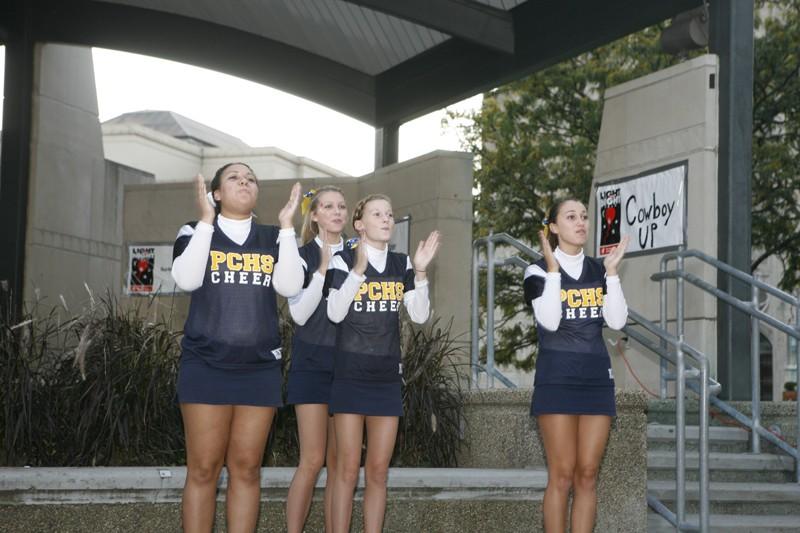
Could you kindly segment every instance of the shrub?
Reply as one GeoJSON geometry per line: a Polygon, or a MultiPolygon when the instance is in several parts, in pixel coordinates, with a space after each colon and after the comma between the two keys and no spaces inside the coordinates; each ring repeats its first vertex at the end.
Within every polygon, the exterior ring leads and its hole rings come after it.
{"type": "Polygon", "coordinates": [[[183,459],[184,451],[181,421],[175,395],[175,383],[179,353],[178,334],[170,330],[167,318],[149,322],[144,317],[154,300],[140,300],[124,310],[113,296],[106,296],[96,303],[92,296],[88,309],[64,320],[56,307],[44,314],[36,307],[16,316],[6,308],[0,328],[0,384],[4,391],[1,424],[4,464],[42,466],[130,465],[175,464],[183,459]]]}
{"type": "MultiPolygon", "coordinates": [[[[30,308],[17,316],[7,303],[0,319],[0,386],[4,392],[0,401],[0,457],[6,466],[133,466],[178,465],[185,464],[185,449],[181,417],[176,398],[176,383],[180,349],[180,333],[170,329],[171,317],[156,313],[156,299],[139,297],[124,307],[110,294],[96,302],[92,294],[84,311],[71,315],[65,306],[44,312],[42,306],[30,308]],[[161,315],[151,320],[145,317],[161,315]]],[[[455,466],[464,421],[461,382],[455,367],[456,349],[450,335],[451,322],[444,328],[436,321],[426,327],[414,329],[404,321],[403,334],[405,388],[403,398],[405,416],[401,420],[393,464],[400,466],[455,466]]],[[[266,449],[264,464],[271,466],[296,466],[300,450],[293,407],[278,410],[266,449]]],[[[293,324],[283,308],[281,317],[285,374],[290,361],[293,324]]]]}
{"type": "Polygon", "coordinates": [[[452,319],[443,327],[438,318],[428,325],[414,329],[405,321],[403,329],[403,371],[405,383],[403,395],[403,407],[404,415],[401,420],[393,464],[400,466],[456,467],[459,448],[462,443],[463,426],[465,422],[464,409],[464,393],[461,382],[462,378],[457,369],[457,360],[461,353],[451,335],[452,319]]]}

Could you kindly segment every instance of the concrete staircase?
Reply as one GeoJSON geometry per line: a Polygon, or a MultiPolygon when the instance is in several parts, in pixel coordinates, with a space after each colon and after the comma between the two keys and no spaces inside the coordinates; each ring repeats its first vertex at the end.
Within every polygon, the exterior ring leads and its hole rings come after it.
{"type": "MultiPolygon", "coordinates": [[[[740,427],[711,426],[710,431],[710,499],[712,532],[800,532],[800,485],[794,482],[794,463],[792,459],[765,446],[765,453],[755,454],[749,453],[749,433],[740,427]]],[[[652,421],[648,426],[648,490],[674,511],[675,505],[675,426],[652,421]]],[[[699,504],[698,470],[698,426],[686,426],[686,440],[687,520],[696,523],[699,504]]],[[[648,532],[655,533],[676,531],[669,523],[651,510],[648,516],[648,532]]]]}

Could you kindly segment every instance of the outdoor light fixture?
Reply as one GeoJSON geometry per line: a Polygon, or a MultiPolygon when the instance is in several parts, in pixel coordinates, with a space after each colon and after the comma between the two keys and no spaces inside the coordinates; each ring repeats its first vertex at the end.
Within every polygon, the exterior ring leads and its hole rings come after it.
{"type": "Polygon", "coordinates": [[[663,30],[660,37],[660,46],[664,52],[675,55],[708,46],[709,37],[709,29],[707,4],[679,14],[672,20],[670,26],[663,30]]]}

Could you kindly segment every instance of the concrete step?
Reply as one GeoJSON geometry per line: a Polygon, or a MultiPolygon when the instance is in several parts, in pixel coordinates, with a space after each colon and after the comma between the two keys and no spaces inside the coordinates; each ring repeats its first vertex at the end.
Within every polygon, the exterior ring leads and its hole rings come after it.
{"type": "MultiPolygon", "coordinates": [[[[88,468],[0,468],[0,532],[33,533],[56,531],[60,533],[110,532],[155,532],[180,530],[180,499],[186,473],[185,467],[88,468]]],[[[542,522],[542,502],[547,476],[545,470],[499,469],[458,469],[392,468],[389,473],[385,533],[432,532],[443,533],[528,531],[542,522]]],[[[287,490],[296,469],[292,468],[263,468],[261,480],[262,509],[257,531],[283,531],[287,490]]],[[[323,531],[323,491],[325,475],[324,469],[318,481],[306,531],[323,531]]],[[[223,531],[227,476],[223,474],[218,485],[217,523],[223,531]]],[[[363,489],[364,484],[362,469],[354,504],[353,524],[356,530],[362,522],[363,489]]],[[[646,519],[643,512],[640,518],[643,523],[646,519]]]]}
{"type": "MultiPolygon", "coordinates": [[[[796,533],[800,528],[800,515],[726,515],[712,514],[710,517],[711,533],[759,532],[770,533],[796,533]]],[[[647,533],[675,533],[675,528],[667,520],[653,512],[649,512],[647,533]]],[[[686,516],[687,522],[698,523],[698,515],[690,514],[686,516]]]]}
{"type": "MultiPolygon", "coordinates": [[[[732,453],[710,452],[709,458],[710,481],[781,483],[787,483],[793,481],[794,467],[794,460],[788,456],[771,454],[732,453]]],[[[664,450],[652,450],[647,452],[648,480],[675,480],[675,473],[676,456],[674,451],[664,450]]],[[[695,480],[699,479],[699,452],[686,452],[686,480],[695,480]]]]}
{"type": "MultiPolygon", "coordinates": [[[[719,427],[711,426],[709,430],[709,449],[713,452],[746,452],[749,448],[749,434],[746,430],[736,427],[719,427]]],[[[650,423],[647,427],[648,450],[675,450],[676,444],[675,435],[676,429],[675,425],[655,423],[650,423]]],[[[695,450],[699,449],[699,426],[686,426],[686,450],[695,450]]]]}
{"type": "MultiPolygon", "coordinates": [[[[800,510],[800,483],[760,483],[738,482],[710,482],[710,509],[713,514],[738,515],[796,515],[800,510]]],[[[670,509],[675,510],[675,482],[670,480],[648,480],[648,493],[659,499],[670,509]]],[[[686,505],[687,513],[698,513],[699,491],[698,482],[686,482],[686,505]]]]}
{"type": "MultiPolygon", "coordinates": [[[[769,428],[781,436],[794,447],[797,437],[797,424],[796,403],[781,401],[773,402],[761,401],[760,406],[761,422],[764,427],[769,428]]],[[[676,403],[674,399],[666,400],[653,399],[648,401],[648,408],[647,415],[648,423],[664,425],[675,425],[676,419],[676,403]]],[[[718,408],[712,407],[709,422],[711,427],[741,427],[729,416],[721,412],[718,408]]],[[[688,426],[698,426],[698,403],[695,397],[687,398],[685,422],[688,426]]],[[[750,415],[752,407],[750,401],[727,401],[728,405],[746,416],[750,415]]],[[[773,445],[762,439],[762,452],[773,453],[777,451],[773,445]]]]}

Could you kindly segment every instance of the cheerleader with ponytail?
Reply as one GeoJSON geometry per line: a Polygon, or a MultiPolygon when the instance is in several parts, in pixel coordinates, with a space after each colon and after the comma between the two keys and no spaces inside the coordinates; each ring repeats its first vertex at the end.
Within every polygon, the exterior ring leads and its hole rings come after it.
{"type": "Polygon", "coordinates": [[[332,490],[336,477],[334,428],[328,405],[332,378],[336,331],[335,326],[327,317],[326,303],[322,296],[323,285],[330,260],[333,254],[343,249],[342,233],[347,220],[347,206],[341,189],[334,186],[326,186],[305,193],[301,208],[304,216],[302,238],[305,243],[299,250],[304,273],[303,291],[289,300],[290,314],[297,325],[292,343],[292,354],[287,386],[288,392],[287,403],[295,406],[300,447],[300,460],[289,490],[287,500],[287,533],[302,533],[308,514],[317,478],[324,464],[327,472],[324,502],[326,533],[332,532],[331,515],[332,490]]]}
{"type": "Polygon", "coordinates": [[[585,256],[583,250],[589,231],[588,215],[585,206],[579,201],[570,199],[554,203],[539,235],[543,258],[526,269],[524,281],[525,303],[533,308],[538,330],[539,342],[531,414],[536,417],[547,460],[548,482],[543,503],[545,532],[566,532],[569,492],[573,492],[570,526],[573,532],[589,532],[593,530],[596,511],[596,483],[599,466],[605,450],[612,417],[616,415],[613,372],[602,334],[603,323],[614,329],[621,329],[627,321],[627,308],[617,270],[627,248],[628,238],[624,237],[614,251],[602,260],[585,256]]]}

